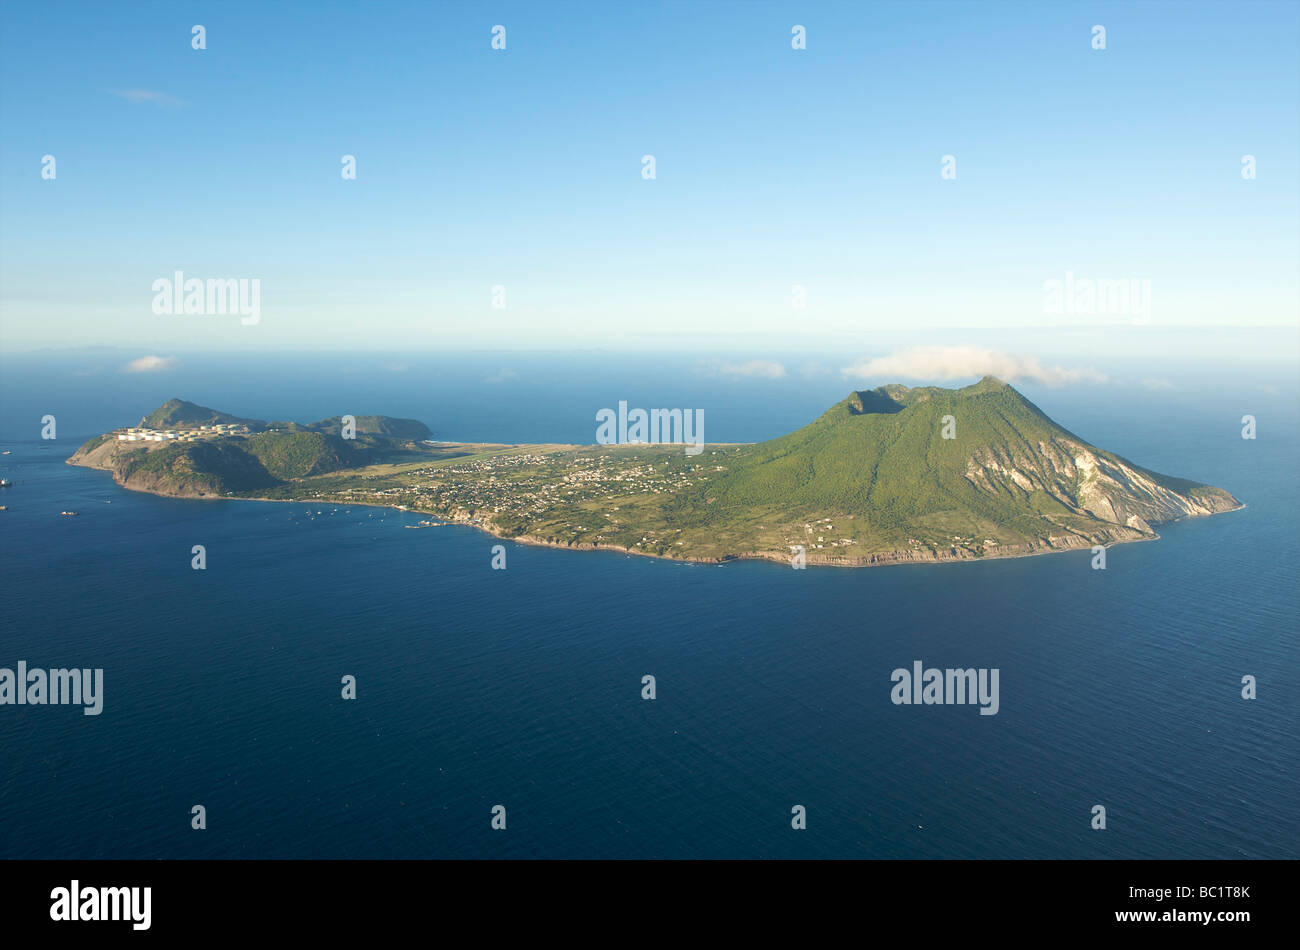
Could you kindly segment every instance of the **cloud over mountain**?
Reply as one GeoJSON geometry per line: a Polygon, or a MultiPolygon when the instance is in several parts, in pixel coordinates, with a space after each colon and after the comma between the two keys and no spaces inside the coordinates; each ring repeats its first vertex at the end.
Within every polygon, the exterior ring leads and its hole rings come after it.
{"type": "Polygon", "coordinates": [[[950,380],[991,375],[1008,382],[1031,381],[1053,386],[1085,382],[1099,383],[1107,380],[1106,375],[1090,368],[1073,369],[1045,364],[1035,357],[1007,353],[969,345],[950,346],[921,346],[904,349],[884,357],[864,358],[842,370],[846,377],[865,379],[898,377],[928,380],[950,380]]]}

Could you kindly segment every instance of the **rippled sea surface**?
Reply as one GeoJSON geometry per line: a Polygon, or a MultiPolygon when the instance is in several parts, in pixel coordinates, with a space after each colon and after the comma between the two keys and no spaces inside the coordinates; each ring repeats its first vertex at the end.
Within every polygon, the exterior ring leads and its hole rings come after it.
{"type": "MultiPolygon", "coordinates": [[[[1235,408],[1185,402],[1141,418],[1063,397],[1038,403],[1073,432],[1151,468],[1224,486],[1247,503],[1245,510],[1163,527],[1161,540],[1111,548],[1106,571],[1092,571],[1088,552],[956,565],[794,571],[771,563],[703,565],[508,545],[508,570],[490,570],[492,538],[463,526],[407,530],[419,517],[383,509],[166,499],[123,491],[106,474],[62,464],[91,426],[53,442],[13,437],[0,469],[18,484],[1,494],[0,666],[104,668],[104,713],[89,718],[73,707],[0,706],[0,857],[1209,857],[1300,856],[1300,637],[1296,415],[1272,416],[1254,443],[1240,439],[1235,408]],[[939,667],[998,667],[1001,711],[982,717],[975,706],[893,706],[889,673],[916,660],[939,667]],[[791,806],[807,807],[807,832],[790,831],[791,806]],[[192,545],[207,547],[207,571],[188,569],[192,545]],[[208,830],[190,830],[192,805],[206,806],[208,830]],[[1257,676],[1259,699],[1241,699],[1242,675],[1257,676]],[[507,807],[507,832],[489,828],[495,804],[507,807]],[[642,675],[657,677],[657,700],[640,699],[642,675]],[[358,699],[340,699],[342,675],[356,676],[358,699]],[[1106,806],[1107,830],[1089,828],[1093,805],[1106,806]]],[[[761,425],[711,437],[763,438],[792,427],[775,412],[761,425]]],[[[28,404],[6,404],[5,432],[21,437],[28,404]]],[[[467,421],[454,437],[489,438],[467,421]]],[[[552,428],[536,440],[576,438],[552,428]]]]}

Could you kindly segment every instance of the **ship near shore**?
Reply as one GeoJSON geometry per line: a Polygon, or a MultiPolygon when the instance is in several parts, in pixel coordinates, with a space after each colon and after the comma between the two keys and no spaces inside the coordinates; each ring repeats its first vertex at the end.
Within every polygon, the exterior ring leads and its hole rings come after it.
{"type": "Polygon", "coordinates": [[[1153,472],[1088,443],[1055,423],[1010,385],[989,376],[962,389],[892,385],[852,393],[802,429],[766,442],[707,446],[700,454],[685,454],[680,445],[540,445],[435,442],[424,423],[381,416],[337,417],[307,424],[246,419],[172,399],[131,429],[116,430],[86,442],[67,462],[109,471],[125,488],[179,497],[381,505],[480,528],[498,537],[559,547],[608,550],[702,562],[757,558],[814,565],[863,566],[1014,557],[1153,539],[1160,524],[1241,508],[1241,503],[1224,489],[1153,472]]]}

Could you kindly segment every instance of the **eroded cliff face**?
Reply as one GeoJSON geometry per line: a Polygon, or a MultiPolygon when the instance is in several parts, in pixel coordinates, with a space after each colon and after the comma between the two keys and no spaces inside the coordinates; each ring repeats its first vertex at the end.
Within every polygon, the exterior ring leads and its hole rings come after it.
{"type": "Polygon", "coordinates": [[[379,483],[359,465],[366,455],[338,453],[330,420],[305,428],[288,424],[249,436],[147,444],[118,441],[113,433],[90,440],[67,461],[110,471],[118,483],[133,490],[191,498],[246,497],[320,497],[323,490],[351,503],[398,505],[528,543],[598,549],[708,562],[761,557],[784,562],[800,550],[807,563],[842,566],[949,562],[1022,556],[1153,539],[1159,524],[1241,508],[1236,498],[1221,489],[1148,470],[1088,443],[1056,424],[1010,386],[988,377],[960,390],[890,386],[852,395],[800,430],[767,442],[728,447],[706,471],[684,473],[675,482],[647,481],[639,462],[592,480],[580,448],[547,454],[529,474],[484,478],[479,468],[385,471],[379,483]],[[613,517],[625,495],[636,523],[613,517]],[[616,530],[607,540],[593,524],[604,525],[602,514],[616,530]],[[329,471],[324,483],[311,476],[329,471]]]}
{"type": "Polygon", "coordinates": [[[103,469],[112,470],[118,448],[116,440],[105,440],[96,445],[92,439],[76,451],[66,462],[68,464],[103,469]]]}
{"type": "Polygon", "coordinates": [[[111,472],[116,483],[131,490],[163,495],[182,497],[208,497],[212,492],[198,485],[194,485],[170,472],[164,473],[131,469],[136,454],[149,451],[143,447],[136,446],[123,450],[115,440],[102,443],[87,450],[85,445],[67,460],[67,464],[99,469],[111,472]]]}
{"type": "Polygon", "coordinates": [[[1183,491],[1175,490],[1170,481],[1077,441],[1066,439],[1038,441],[1035,452],[1012,453],[1002,449],[977,449],[967,464],[965,478],[978,489],[989,494],[1018,493],[1027,498],[1036,491],[1042,491],[1073,511],[1153,537],[1153,525],[1235,509],[1241,504],[1224,490],[1187,483],[1183,491]]]}

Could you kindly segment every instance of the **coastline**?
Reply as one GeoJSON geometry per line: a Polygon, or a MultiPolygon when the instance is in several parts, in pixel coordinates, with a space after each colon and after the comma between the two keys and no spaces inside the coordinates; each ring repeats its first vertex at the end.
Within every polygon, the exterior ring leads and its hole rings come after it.
{"type": "MultiPolygon", "coordinates": [[[[790,565],[791,555],[780,552],[750,552],[708,557],[662,554],[618,546],[588,543],[566,544],[528,535],[511,536],[499,533],[492,524],[472,520],[467,516],[434,512],[410,507],[353,501],[346,502],[314,500],[176,493],[126,485],[119,480],[110,468],[74,461],[75,455],[65,460],[65,464],[108,472],[117,486],[125,490],[162,497],[196,501],[242,501],[268,503],[371,507],[436,518],[447,524],[474,528],[495,539],[533,546],[573,551],[605,552],[677,562],[719,566],[736,561],[762,561],[790,565]]],[[[982,556],[940,555],[914,556],[912,552],[892,551],[847,558],[836,558],[809,553],[804,556],[807,567],[864,568],[924,564],[976,563],[984,561],[1017,559],[1091,549],[1096,543],[1086,538],[1059,538],[1057,544],[1021,544],[1005,546],[1010,553],[987,553],[982,556]]],[[[1150,535],[1110,540],[1100,545],[1105,548],[1123,544],[1160,540],[1160,533],[1154,532],[1150,535]]],[[[1159,523],[1164,524],[1238,511],[1248,507],[1243,503],[1234,507],[1159,523]]]]}

